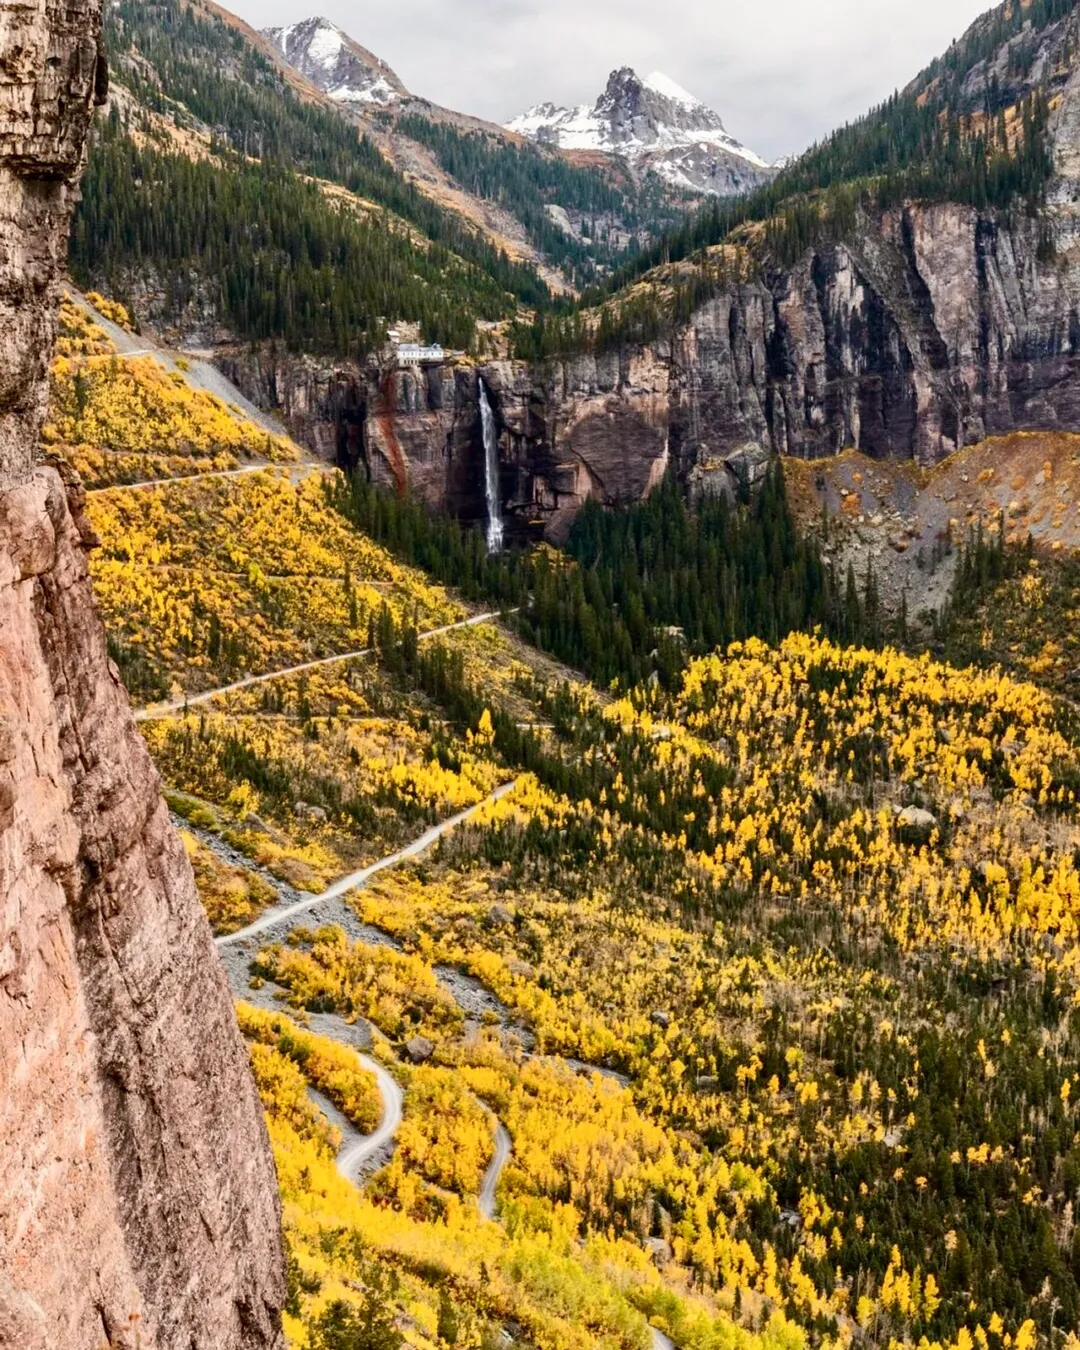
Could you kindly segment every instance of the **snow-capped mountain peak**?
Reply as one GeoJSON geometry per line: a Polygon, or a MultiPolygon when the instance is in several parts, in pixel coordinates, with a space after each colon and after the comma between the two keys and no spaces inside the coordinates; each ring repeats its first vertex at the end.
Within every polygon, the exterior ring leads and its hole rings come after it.
{"type": "Polygon", "coordinates": [[[385,106],[408,96],[408,91],[392,69],[325,18],[313,17],[295,24],[263,30],[263,34],[277,49],[288,63],[329,96],[342,102],[385,106]]]}
{"type": "Polygon", "coordinates": [[[568,150],[587,150],[622,155],[644,170],[653,170],[676,188],[727,196],[743,192],[774,176],[772,166],[729,134],[718,114],[664,73],[655,72],[643,80],[628,66],[612,72],[605,90],[594,106],[558,107],[550,103],[540,104],[508,124],[508,129],[533,140],[568,150]]]}

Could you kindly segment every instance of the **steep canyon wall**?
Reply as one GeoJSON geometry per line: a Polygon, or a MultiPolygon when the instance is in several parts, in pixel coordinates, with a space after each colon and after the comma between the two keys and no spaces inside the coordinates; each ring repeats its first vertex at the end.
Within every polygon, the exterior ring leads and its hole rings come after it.
{"type": "Polygon", "coordinates": [[[752,475],[774,454],[817,459],[854,446],[873,456],[935,463],[956,449],[1008,431],[1080,426],[1080,237],[1071,181],[1061,180],[1045,222],[1017,213],[1010,218],[957,204],[913,205],[863,218],[850,241],[820,245],[794,265],[724,289],[700,306],[675,337],[652,345],[531,365],[509,361],[388,374],[357,366],[315,376],[313,364],[282,360],[272,383],[251,377],[251,357],[226,367],[245,391],[283,410],[295,432],[342,462],[366,462],[377,480],[410,485],[422,498],[470,518],[480,513],[482,451],[477,411],[477,374],[492,391],[500,427],[505,499],[510,517],[560,538],[584,500],[627,501],[644,495],[670,466],[689,484],[732,486],[742,472],[752,475]]]}
{"type": "Polygon", "coordinates": [[[81,513],[81,489],[65,472],[36,463],[58,279],[92,105],[104,96],[107,74],[99,44],[100,0],[0,0],[0,1346],[14,1350],[261,1350],[279,1346],[283,1281],[279,1203],[266,1132],[225,984],[182,845],[171,827],[155,770],[137,732],[96,611],[84,559],[94,541],[81,513]]]}

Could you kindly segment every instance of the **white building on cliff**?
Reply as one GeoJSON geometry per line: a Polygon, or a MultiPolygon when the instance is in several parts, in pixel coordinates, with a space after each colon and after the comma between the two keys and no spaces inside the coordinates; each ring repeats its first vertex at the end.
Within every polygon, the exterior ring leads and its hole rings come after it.
{"type": "Polygon", "coordinates": [[[403,369],[442,364],[446,359],[446,353],[440,344],[426,345],[418,343],[399,343],[395,348],[398,367],[403,369]]]}

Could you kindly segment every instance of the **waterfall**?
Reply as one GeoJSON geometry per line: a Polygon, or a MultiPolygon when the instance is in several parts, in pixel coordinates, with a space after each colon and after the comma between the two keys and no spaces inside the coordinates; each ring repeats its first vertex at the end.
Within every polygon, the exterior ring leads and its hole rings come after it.
{"type": "Polygon", "coordinates": [[[485,489],[487,512],[486,540],[489,554],[501,552],[504,545],[504,530],[500,489],[498,440],[494,415],[484,380],[479,378],[479,400],[485,456],[485,489]]]}

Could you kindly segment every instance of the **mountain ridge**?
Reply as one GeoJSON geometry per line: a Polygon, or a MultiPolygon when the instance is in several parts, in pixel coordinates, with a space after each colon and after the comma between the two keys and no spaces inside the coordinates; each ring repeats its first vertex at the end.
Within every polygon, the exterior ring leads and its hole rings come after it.
{"type": "MultiPolygon", "coordinates": [[[[314,16],[283,26],[264,28],[260,34],[277,56],[343,109],[347,108],[368,121],[369,114],[421,114],[438,123],[448,122],[465,133],[508,138],[510,143],[530,142],[569,155],[598,151],[602,157],[592,166],[603,170],[611,156],[623,156],[637,172],[652,172],[666,188],[683,194],[732,196],[768,181],[774,167],[727,132],[719,115],[659,70],[642,80],[627,66],[613,72],[606,89],[594,106],[566,109],[543,103],[503,127],[461,111],[450,110],[409,91],[389,65],[326,17],[314,16]]],[[[389,155],[400,153],[376,119],[368,123],[389,155]]]]}
{"type": "MultiPolygon", "coordinates": [[[[173,7],[147,6],[181,37],[180,48],[170,55],[161,42],[123,2],[108,11],[121,86],[137,85],[141,102],[172,119],[190,109],[207,147],[223,112],[203,101],[198,111],[190,106],[196,67],[212,68],[220,59],[223,32],[231,34],[234,88],[250,107],[251,95],[279,80],[301,102],[334,114],[381,156],[406,185],[481,234],[511,261],[533,267],[554,294],[572,293],[608,274],[631,250],[650,242],[677,219],[684,203],[651,187],[644,188],[606,162],[583,166],[537,147],[501,127],[413,95],[388,65],[327,19],[315,18],[260,33],[210,0],[196,0],[187,12],[212,24],[195,47],[187,41],[187,26],[171,16],[173,7]],[[157,90],[143,83],[144,68],[131,61],[136,51],[153,65],[185,63],[190,75],[178,84],[168,72],[157,90]],[[167,104],[156,108],[167,89],[167,104]]],[[[248,157],[270,131],[260,110],[251,106],[243,128],[230,118],[229,142],[248,157]]],[[[216,100],[225,93],[218,71],[216,100]]],[[[294,109],[281,109],[294,122],[294,109]]]]}

